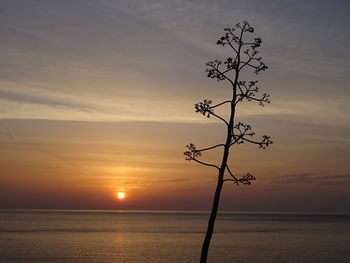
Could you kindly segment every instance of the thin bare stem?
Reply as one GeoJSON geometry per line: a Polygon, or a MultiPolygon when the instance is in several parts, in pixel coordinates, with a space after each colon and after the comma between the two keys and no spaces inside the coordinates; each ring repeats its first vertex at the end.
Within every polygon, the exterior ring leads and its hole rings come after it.
{"type": "Polygon", "coordinates": [[[217,144],[217,145],[206,148],[201,149],[197,150],[201,152],[213,149],[221,146],[225,146],[225,144],[217,144]]]}
{"type": "Polygon", "coordinates": [[[208,163],[203,162],[198,160],[199,159],[193,158],[192,160],[198,163],[206,166],[213,167],[219,170],[221,169],[216,165],[208,163]]]}
{"type": "Polygon", "coordinates": [[[228,165],[226,165],[227,170],[232,178],[235,180],[237,180],[237,179],[233,174],[230,169],[228,165]]]}
{"type": "Polygon", "coordinates": [[[227,103],[231,103],[233,101],[229,100],[226,100],[228,101],[225,101],[213,106],[211,106],[211,109],[215,108],[222,105],[227,103]]]}
{"type": "Polygon", "coordinates": [[[212,115],[221,120],[228,126],[229,126],[228,122],[224,119],[216,114],[212,112],[211,111],[211,115],[212,115]]]}

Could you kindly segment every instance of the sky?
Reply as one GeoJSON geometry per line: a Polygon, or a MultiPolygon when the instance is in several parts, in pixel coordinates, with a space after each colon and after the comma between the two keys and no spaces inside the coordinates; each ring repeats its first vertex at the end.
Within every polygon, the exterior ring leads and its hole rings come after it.
{"type": "MultiPolygon", "coordinates": [[[[263,41],[260,53],[269,67],[267,71],[257,75],[248,73],[243,76],[248,80],[259,80],[260,89],[271,94],[271,104],[261,107],[253,103],[245,104],[237,110],[237,121],[249,122],[258,135],[269,134],[275,143],[265,151],[251,145],[242,145],[231,150],[230,167],[238,174],[251,173],[258,179],[250,186],[241,186],[225,183],[220,209],[239,211],[294,211],[350,213],[350,109],[349,102],[350,34],[349,1],[251,0],[209,1],[157,0],[91,0],[62,1],[46,0],[0,0],[0,209],[73,209],[210,210],[216,182],[216,171],[185,160],[183,153],[188,142],[204,147],[224,141],[226,128],[213,119],[196,114],[193,105],[206,98],[218,103],[231,93],[228,87],[206,77],[204,64],[210,60],[232,56],[230,50],[215,45],[224,28],[248,20],[263,41]],[[125,192],[126,198],[120,201],[115,198],[116,192],[125,192]]],[[[216,152],[203,157],[211,161],[219,161],[220,153],[216,152]]]]}

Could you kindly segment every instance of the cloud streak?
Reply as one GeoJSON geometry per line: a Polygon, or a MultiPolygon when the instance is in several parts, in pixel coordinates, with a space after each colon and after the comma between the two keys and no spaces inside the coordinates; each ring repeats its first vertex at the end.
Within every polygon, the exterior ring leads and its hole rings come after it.
{"type": "Polygon", "coordinates": [[[287,175],[272,179],[272,183],[277,184],[303,184],[324,185],[350,185],[350,174],[346,174],[326,175],[322,175],[314,173],[302,173],[298,174],[293,174],[287,175]]]}
{"type": "Polygon", "coordinates": [[[0,128],[0,134],[1,134],[9,138],[10,139],[12,140],[10,141],[17,142],[17,140],[16,136],[6,129],[0,128]]]}

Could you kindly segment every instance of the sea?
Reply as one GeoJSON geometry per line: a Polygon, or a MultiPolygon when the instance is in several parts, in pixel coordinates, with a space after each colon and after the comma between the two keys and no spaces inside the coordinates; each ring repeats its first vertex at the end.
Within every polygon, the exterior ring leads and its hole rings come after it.
{"type": "MultiPolygon", "coordinates": [[[[186,263],[199,262],[200,251],[206,228],[209,212],[173,212],[151,211],[64,211],[0,210],[0,262],[17,263],[81,263],[186,263]]],[[[208,263],[350,263],[350,215],[346,215],[291,213],[249,213],[225,212],[218,215],[214,233],[209,252],[208,263]]]]}

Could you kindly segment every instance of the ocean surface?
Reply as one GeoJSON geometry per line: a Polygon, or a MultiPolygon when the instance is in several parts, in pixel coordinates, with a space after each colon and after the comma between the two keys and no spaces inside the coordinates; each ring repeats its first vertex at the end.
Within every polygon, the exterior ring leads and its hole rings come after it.
{"type": "MultiPolygon", "coordinates": [[[[192,212],[138,212],[116,211],[0,211],[0,262],[77,263],[81,262],[88,263],[154,263],[158,262],[171,263],[177,263],[198,262],[200,250],[208,218],[208,213],[192,212]]],[[[350,263],[350,215],[292,214],[270,213],[221,213],[217,219],[216,226],[209,253],[208,263],[285,263],[289,262],[312,263],[350,263]]]]}

